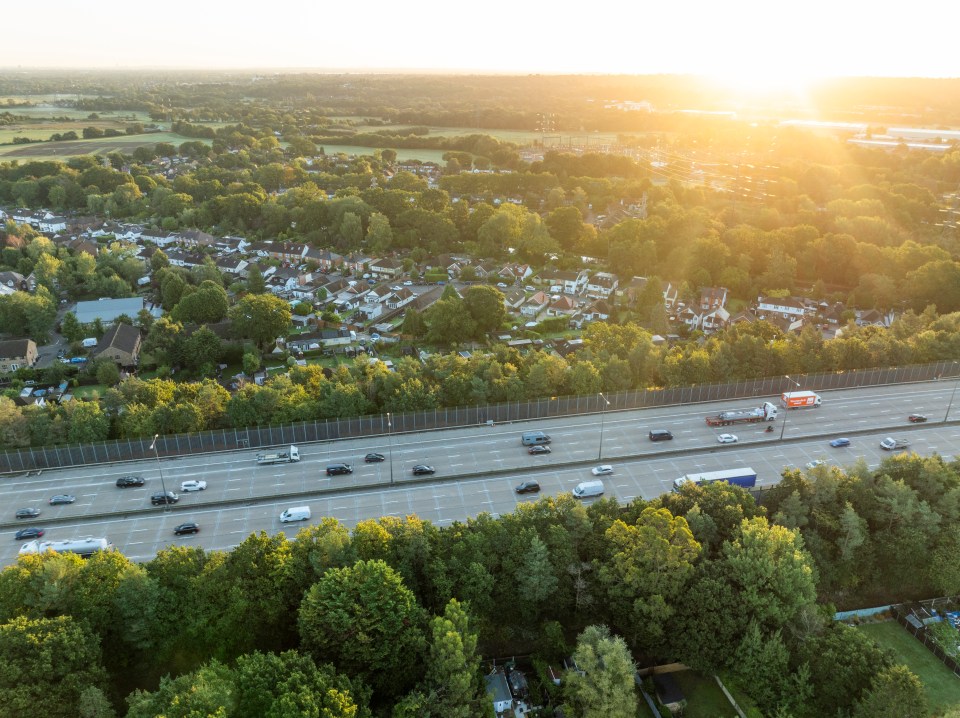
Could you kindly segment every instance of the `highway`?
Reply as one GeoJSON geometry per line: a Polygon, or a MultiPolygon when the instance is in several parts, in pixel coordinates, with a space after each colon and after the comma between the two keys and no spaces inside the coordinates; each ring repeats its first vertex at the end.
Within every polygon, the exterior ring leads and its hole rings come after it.
{"type": "MultiPolygon", "coordinates": [[[[20,543],[12,539],[16,529],[34,525],[46,529],[45,541],[104,535],[133,560],[147,560],[166,545],[201,545],[208,549],[230,549],[254,531],[295,533],[306,524],[281,524],[277,517],[285,507],[309,504],[313,523],[328,515],[351,527],[364,519],[414,514],[441,526],[482,513],[509,514],[519,502],[536,501],[537,495],[516,495],[512,489],[520,479],[538,479],[543,496],[569,491],[580,481],[592,479],[589,468],[599,463],[613,463],[615,474],[603,478],[607,494],[623,502],[639,497],[650,499],[670,489],[673,480],[683,474],[747,466],[757,470],[759,486],[776,484],[784,467],[802,467],[816,458],[847,467],[862,458],[872,468],[890,454],[878,448],[884,436],[909,439],[911,452],[953,456],[960,446],[960,425],[943,422],[956,384],[952,381],[823,392],[822,408],[791,410],[771,424],[775,430],[766,434],[766,423],[710,428],[703,419],[722,410],[760,405],[761,399],[603,413],[531,422],[300,445],[301,462],[260,466],[255,462],[255,450],[49,471],[36,475],[9,475],[0,479],[0,528],[8,538],[0,543],[0,566],[14,563],[20,543]],[[187,478],[208,481],[205,492],[180,493],[180,501],[168,509],[150,506],[150,495],[163,489],[178,491],[187,478]],[[529,455],[520,442],[521,432],[541,428],[552,436],[551,454],[529,455]],[[353,464],[354,474],[326,477],[324,466],[337,461],[353,464]],[[146,479],[145,487],[117,489],[115,479],[133,473],[146,479]],[[175,537],[174,525],[193,520],[201,526],[200,534],[175,537]],[[670,429],[675,440],[653,443],[647,439],[649,429],[670,429]],[[437,468],[434,477],[412,477],[410,467],[421,462],[437,468]],[[74,505],[47,506],[48,497],[60,493],[75,494],[74,505]],[[42,513],[38,519],[15,520],[15,509],[37,507],[42,513]],[[363,455],[373,450],[384,454],[389,460],[365,465],[363,455]],[[716,435],[733,432],[741,439],[737,444],[719,445],[716,435]],[[827,442],[838,436],[849,436],[852,446],[832,449],[827,442]],[[927,424],[908,424],[906,416],[917,411],[930,417],[927,424]]],[[[951,420],[960,412],[952,407],[951,420]]]]}

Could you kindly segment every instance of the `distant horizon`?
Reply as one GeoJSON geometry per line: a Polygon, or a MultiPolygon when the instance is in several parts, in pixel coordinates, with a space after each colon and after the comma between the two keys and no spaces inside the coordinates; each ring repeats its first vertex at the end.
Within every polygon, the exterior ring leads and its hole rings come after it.
{"type": "Polygon", "coordinates": [[[9,33],[0,49],[0,66],[16,71],[307,72],[329,74],[566,75],[628,76],[675,75],[715,78],[722,85],[751,92],[792,90],[799,92],[814,81],[835,78],[914,78],[951,79],[960,77],[960,56],[949,43],[935,40],[913,27],[922,22],[950,28],[960,20],[960,3],[945,4],[937,0],[914,0],[906,18],[879,8],[864,9],[831,0],[810,0],[802,6],[757,0],[730,0],[723,4],[689,0],[638,7],[608,0],[572,7],[490,0],[481,7],[453,8],[440,0],[413,0],[407,4],[377,3],[361,8],[293,0],[278,0],[256,11],[188,0],[167,0],[162,7],[138,6],[114,0],[85,5],[71,0],[47,0],[40,23],[35,8],[20,3],[4,10],[9,33]]]}

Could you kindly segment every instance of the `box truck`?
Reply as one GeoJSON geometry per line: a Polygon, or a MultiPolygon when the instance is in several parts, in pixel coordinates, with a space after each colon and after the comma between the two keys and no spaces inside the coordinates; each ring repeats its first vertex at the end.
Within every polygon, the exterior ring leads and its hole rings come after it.
{"type": "Polygon", "coordinates": [[[782,394],[780,401],[781,405],[788,409],[807,407],[820,407],[822,402],[821,396],[811,391],[797,391],[795,392],[786,392],[782,394]]]}
{"type": "Polygon", "coordinates": [[[699,473],[688,474],[674,480],[673,485],[673,492],[679,492],[682,486],[688,483],[693,483],[697,485],[703,485],[720,481],[747,488],[752,488],[756,486],[757,474],[751,467],[699,473]]]}
{"type": "Polygon", "coordinates": [[[579,483],[572,491],[574,498],[587,498],[601,496],[604,492],[604,485],[602,481],[598,480],[588,481],[579,483]]]}
{"type": "Polygon", "coordinates": [[[271,464],[296,462],[300,460],[299,450],[297,446],[291,445],[288,450],[283,452],[263,453],[258,453],[256,459],[258,464],[271,464]]]}
{"type": "Polygon", "coordinates": [[[724,426],[743,423],[755,423],[763,421],[773,421],[777,418],[778,411],[777,407],[770,402],[764,402],[760,407],[722,412],[715,416],[706,417],[706,422],[708,426],[724,426]]]}

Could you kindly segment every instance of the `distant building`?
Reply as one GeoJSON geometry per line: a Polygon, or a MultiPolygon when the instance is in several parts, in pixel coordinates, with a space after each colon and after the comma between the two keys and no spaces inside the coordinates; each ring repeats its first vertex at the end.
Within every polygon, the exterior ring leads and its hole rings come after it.
{"type": "Polygon", "coordinates": [[[100,341],[94,351],[95,358],[103,358],[111,360],[123,367],[135,366],[138,360],[141,346],[140,330],[128,324],[120,323],[109,329],[100,341]]]}
{"type": "Polygon", "coordinates": [[[125,315],[133,319],[144,307],[144,300],[140,297],[133,298],[107,299],[92,301],[84,301],[78,302],[74,311],[79,323],[84,324],[91,324],[99,318],[104,324],[111,324],[120,316],[125,315]]]}

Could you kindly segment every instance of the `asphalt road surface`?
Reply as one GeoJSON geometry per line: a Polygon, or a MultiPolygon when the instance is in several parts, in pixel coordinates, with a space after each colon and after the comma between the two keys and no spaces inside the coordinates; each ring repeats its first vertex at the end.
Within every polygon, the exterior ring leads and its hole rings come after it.
{"type": "Polygon", "coordinates": [[[12,539],[17,528],[36,525],[46,529],[45,541],[106,535],[116,547],[135,560],[147,560],[166,545],[197,545],[210,549],[231,549],[253,531],[294,533],[330,515],[349,527],[365,519],[414,514],[441,526],[486,512],[497,515],[512,512],[518,503],[537,500],[537,494],[516,495],[512,489],[521,480],[537,479],[545,496],[570,491],[578,482],[594,478],[589,469],[600,462],[614,465],[614,475],[603,477],[607,495],[625,502],[637,497],[649,499],[670,490],[674,479],[685,474],[749,466],[758,472],[758,486],[776,484],[785,467],[802,468],[815,459],[846,467],[861,459],[873,468],[891,454],[878,446],[885,436],[908,439],[910,452],[953,456],[960,446],[960,425],[943,422],[956,385],[951,381],[824,392],[822,408],[783,411],[767,433],[767,423],[708,428],[703,419],[720,411],[760,405],[761,399],[596,414],[531,422],[300,445],[301,461],[293,464],[257,465],[256,450],[45,471],[39,475],[6,475],[0,481],[0,531],[9,537],[0,543],[0,566],[14,562],[20,543],[12,539]],[[535,428],[552,436],[551,454],[530,455],[520,442],[520,433],[535,428]],[[277,517],[284,508],[309,504],[313,515],[309,522],[282,525],[277,517]],[[163,489],[180,492],[179,503],[168,508],[150,506],[150,495],[163,489]],[[118,476],[143,475],[145,487],[119,489],[114,485],[118,476]],[[199,522],[200,534],[174,537],[173,526],[186,521],[199,522]],[[350,462],[354,474],[326,477],[327,463],[350,462]],[[209,487],[201,492],[180,493],[181,481],[203,478],[209,487]],[[647,439],[649,429],[670,429],[675,440],[653,443],[647,439]],[[42,510],[39,519],[15,520],[13,511],[29,506],[42,510]],[[49,497],[59,493],[77,495],[72,505],[48,506],[49,497]],[[433,477],[412,477],[411,466],[422,463],[435,467],[433,477]],[[389,460],[365,465],[363,455],[375,450],[389,460]],[[930,417],[926,424],[909,424],[907,415],[918,411],[930,417]],[[715,438],[722,433],[737,434],[739,443],[720,445],[715,438]],[[851,447],[830,448],[829,439],[848,435],[851,447]]]}

